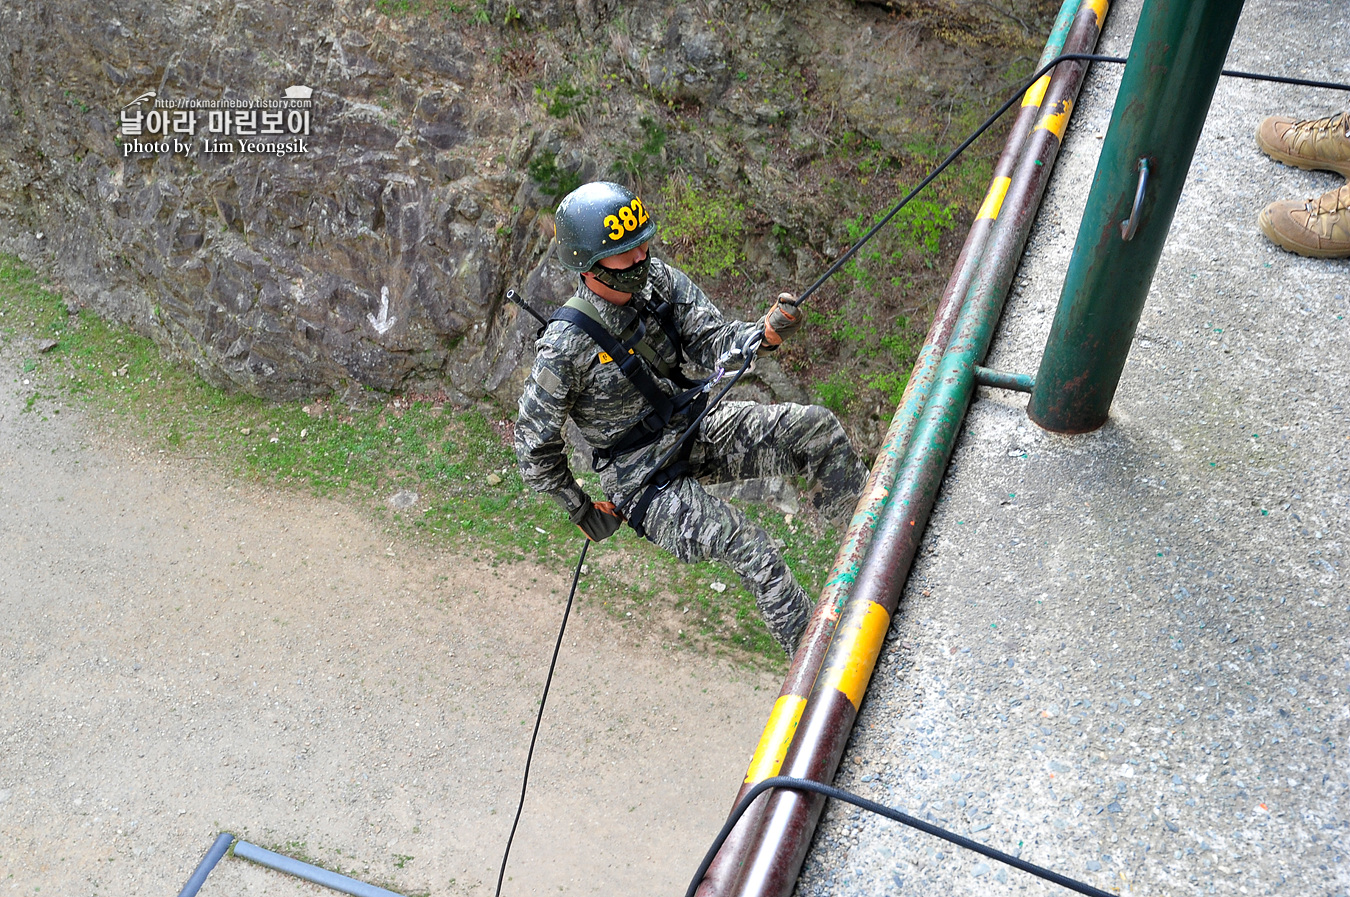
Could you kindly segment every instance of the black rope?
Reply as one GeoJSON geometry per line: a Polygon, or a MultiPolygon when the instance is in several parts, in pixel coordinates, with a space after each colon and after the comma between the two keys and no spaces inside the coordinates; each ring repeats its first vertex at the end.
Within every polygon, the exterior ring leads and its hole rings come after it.
{"type": "Polygon", "coordinates": [[[1046,73],[1061,63],[1067,61],[1101,61],[1124,62],[1120,57],[1106,57],[1093,54],[1081,54],[1071,53],[1057,56],[1023,81],[1005,102],[893,207],[801,294],[798,301],[803,302],[840,269],[902,209],[920,192],[934,180],[1022,97],[1029,88],[1046,73]]]}
{"type": "Polygon", "coordinates": [[[506,868],[512,843],[522,812],[528,784],[529,773],[536,742],[538,736],[551,683],[564,636],[566,626],[590,542],[588,537],[584,542],[576,568],[548,671],[528,752],[523,777],[520,799],[504,853],[496,889],[495,897],[500,897],[506,868]]]}
{"type": "Polygon", "coordinates": [[[812,792],[843,801],[937,837],[957,846],[970,850],[1081,894],[1091,897],[1119,897],[1110,893],[948,831],[902,812],[835,787],[810,780],[777,775],[757,783],[737,805],[710,847],[687,889],[685,897],[693,897],[716,855],[738,821],[757,796],[771,788],[786,788],[812,792]]]}
{"type": "Polygon", "coordinates": [[[1317,88],[1346,91],[1350,91],[1350,84],[1337,83],[1289,77],[1246,72],[1225,69],[1221,72],[1223,76],[1317,88]]]}
{"type": "MultiPolygon", "coordinates": [[[[1017,102],[1033,84],[1054,67],[1066,61],[1098,62],[1124,64],[1128,58],[1108,55],[1070,53],[1057,56],[1026,79],[996,111],[958,146],[931,172],[855,243],[800,295],[799,302],[803,302],[842,267],[906,205],[937,177],[977,139],[1017,102]]],[[[1344,84],[1223,69],[1223,76],[1319,88],[1350,91],[1350,84],[1344,84]]]]}

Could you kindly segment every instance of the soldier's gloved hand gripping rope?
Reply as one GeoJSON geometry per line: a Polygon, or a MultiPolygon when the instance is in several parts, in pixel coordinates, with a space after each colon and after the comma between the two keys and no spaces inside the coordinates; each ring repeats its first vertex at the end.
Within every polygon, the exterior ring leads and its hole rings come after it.
{"type": "Polygon", "coordinates": [[[594,502],[589,500],[569,516],[570,521],[577,526],[591,542],[600,542],[616,533],[624,521],[622,514],[618,511],[614,503],[609,501],[594,502]]]}
{"type": "Polygon", "coordinates": [[[802,325],[804,317],[799,307],[801,301],[792,293],[784,292],[779,294],[775,303],[766,315],[764,325],[764,346],[777,347],[782,341],[796,332],[802,325]]]}

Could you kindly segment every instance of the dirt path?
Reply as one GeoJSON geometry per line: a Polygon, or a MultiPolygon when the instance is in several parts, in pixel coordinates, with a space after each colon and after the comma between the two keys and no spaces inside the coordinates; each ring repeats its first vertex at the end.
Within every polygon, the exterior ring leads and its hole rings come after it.
{"type": "MultiPolygon", "coordinates": [[[[514,807],[533,716],[568,584],[568,571],[491,565],[392,542],[373,523],[341,504],[216,477],[199,461],[171,460],[100,438],[70,409],[47,420],[21,410],[28,393],[12,355],[0,363],[0,594],[0,868],[0,894],[175,894],[217,832],[225,830],[408,893],[490,895],[514,807]]],[[[505,893],[680,894],[726,810],[778,685],[771,675],[732,670],[688,652],[665,653],[591,608],[575,610],[555,681],[505,893]]],[[[233,858],[224,860],[201,894],[317,894],[321,890],[233,858]]]]}

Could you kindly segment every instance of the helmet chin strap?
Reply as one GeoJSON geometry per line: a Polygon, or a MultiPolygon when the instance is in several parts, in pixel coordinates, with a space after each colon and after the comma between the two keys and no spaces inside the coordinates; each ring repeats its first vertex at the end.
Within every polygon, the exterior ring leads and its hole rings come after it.
{"type": "Polygon", "coordinates": [[[600,283],[617,291],[632,294],[640,292],[647,282],[649,274],[650,257],[641,260],[626,268],[620,269],[607,268],[598,264],[588,272],[600,283]]]}

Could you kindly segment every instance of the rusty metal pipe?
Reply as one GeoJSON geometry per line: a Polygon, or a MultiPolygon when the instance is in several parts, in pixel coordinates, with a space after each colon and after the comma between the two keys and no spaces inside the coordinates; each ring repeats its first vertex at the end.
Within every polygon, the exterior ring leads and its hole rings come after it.
{"type": "MultiPolygon", "coordinates": [[[[954,271],[937,306],[930,329],[820,597],[760,739],[733,808],[756,783],[777,773],[836,627],[848,591],[869,548],[875,528],[916,423],[930,393],[938,365],[952,333],[960,308],[999,213],[1026,138],[1031,134],[1042,101],[1056,73],[1046,73],[1027,90],[996,165],[988,191],[955,264],[954,271]]],[[[1036,68],[1041,68],[1064,52],[1083,52],[1095,46],[1095,33],[1088,39],[1084,33],[1087,21],[1095,21],[1098,31],[1106,10],[1106,0],[1064,0],[1036,68]],[[1076,33],[1073,28],[1081,18],[1085,21],[1076,33]]],[[[746,848],[760,827],[765,800],[758,800],[743,816],[714,861],[697,892],[700,897],[726,893],[739,872],[746,848]]]]}
{"type": "MultiPolygon", "coordinates": [[[[1050,82],[1035,125],[1008,184],[1007,195],[966,296],[954,332],[937,369],[938,384],[921,415],[879,524],[813,686],[799,710],[793,739],[779,767],[781,774],[824,782],[833,779],[920,540],[974,388],[975,369],[986,353],[1005,297],[1058,150],[1087,65],[1083,61],[1062,64],[1050,82]]],[[[824,804],[820,795],[775,791],[763,803],[761,827],[747,854],[735,864],[740,875],[726,895],[790,895],[824,804]]],[[[1095,47],[1106,5],[1090,2],[1081,7],[1091,12],[1076,19],[1074,30],[1086,52],[1095,47]]]]}

